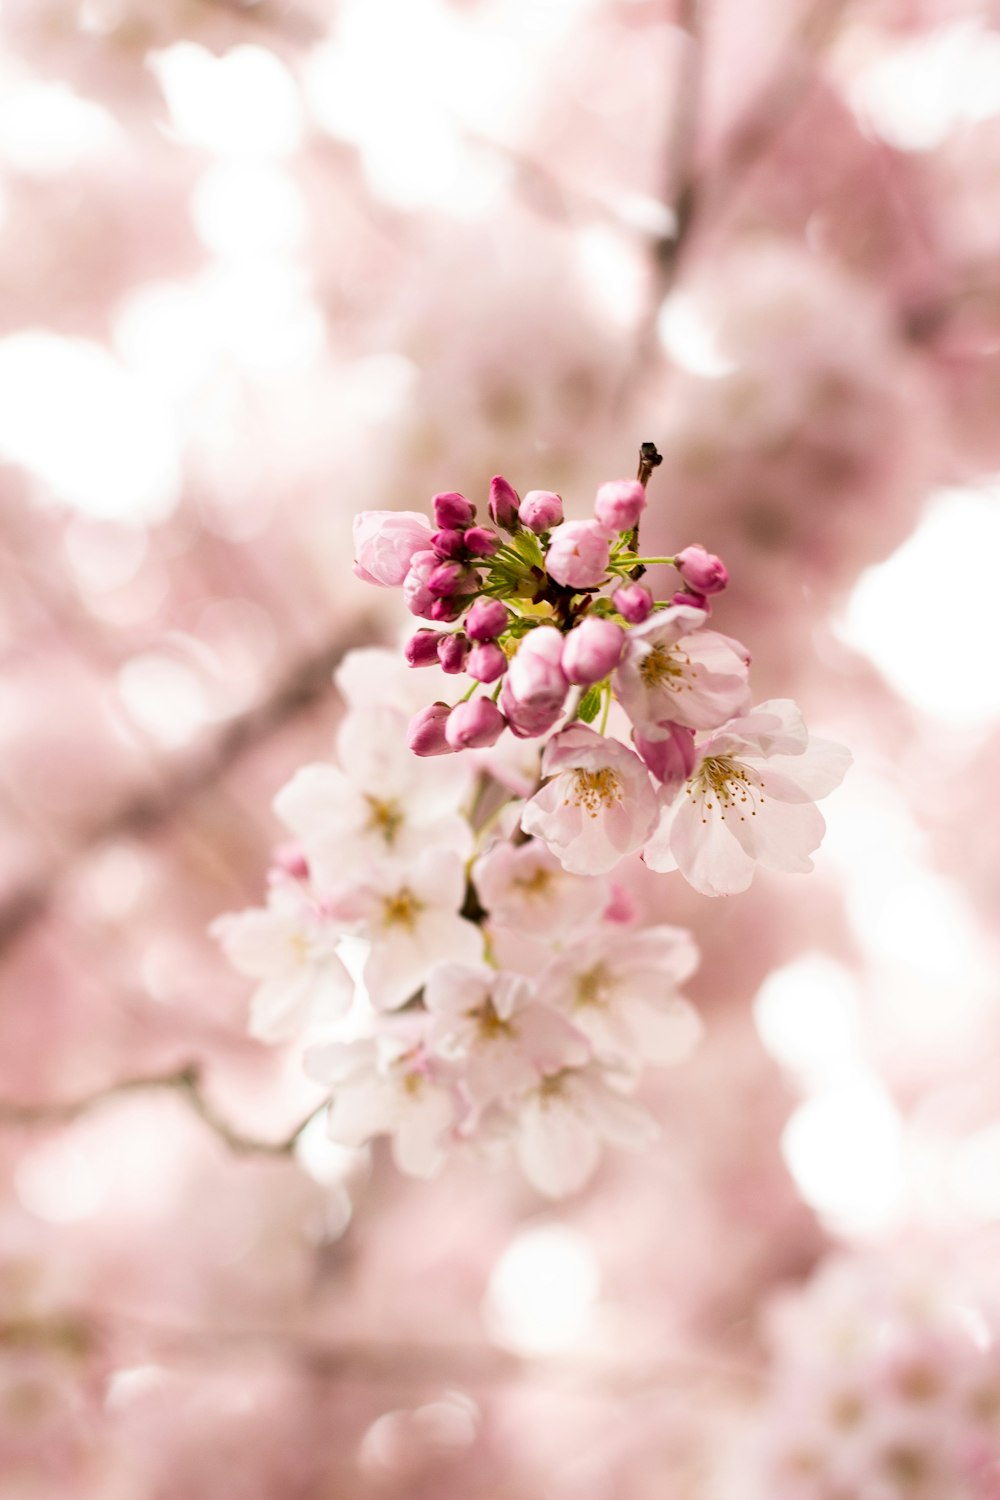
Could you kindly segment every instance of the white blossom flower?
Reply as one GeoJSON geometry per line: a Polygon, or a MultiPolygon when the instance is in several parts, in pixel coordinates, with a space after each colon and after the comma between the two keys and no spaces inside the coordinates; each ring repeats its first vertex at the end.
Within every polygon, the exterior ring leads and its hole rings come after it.
{"type": "Polygon", "coordinates": [[[483,936],[477,925],[458,915],[465,899],[466,881],[462,860],[450,850],[431,848],[410,864],[387,863],[364,870],[357,884],[344,886],[330,897],[331,908],[356,934],[370,941],[371,949],[364,968],[364,982],[374,1007],[385,1010],[398,1008],[415,995],[437,962],[475,963],[483,957],[483,936]]]}
{"type": "Polygon", "coordinates": [[[557,956],[541,974],[537,985],[546,1002],[562,1012],[590,1041],[597,1056],[603,1061],[638,1070],[645,1059],[657,1063],[677,1062],[690,1053],[700,1036],[701,1026],[694,1008],[677,993],[677,987],[693,974],[698,962],[698,951],[689,933],[681,928],[659,926],[632,933],[606,933],[578,940],[557,956]]]}
{"type": "Polygon", "coordinates": [[[552,779],[525,805],[520,823],[525,832],[541,839],[569,872],[587,875],[603,874],[614,868],[624,856],[641,848],[654,828],[658,814],[656,799],[647,770],[637,755],[616,739],[599,735],[586,726],[575,724],[556,735],[546,746],[542,764],[543,773],[552,779]]]}
{"type": "Polygon", "coordinates": [[[522,976],[496,971],[484,965],[439,964],[430,972],[423,997],[431,1018],[427,1045],[440,1056],[452,1061],[473,1103],[480,1106],[526,1089],[563,1067],[583,1064],[591,1053],[585,1038],[547,1005],[540,1004],[532,986],[522,976]]]}
{"type": "Polygon", "coordinates": [[[343,930],[301,886],[290,881],[276,884],[269,894],[267,906],[219,916],[210,928],[234,969],[245,976],[260,981],[251,999],[249,1029],[252,1035],[269,1042],[286,1040],[309,1028],[339,1019],[350,1007],[355,987],[336,950],[343,930]]]}
{"type": "Polygon", "coordinates": [[[328,1134],[339,1145],[358,1148],[380,1134],[392,1136],[392,1155],[401,1172],[420,1177],[430,1177],[443,1166],[458,1108],[450,1082],[419,1044],[413,1046],[406,1037],[383,1036],[313,1048],[305,1055],[308,1074],[333,1091],[327,1117],[328,1134]]]}
{"type": "Polygon", "coordinates": [[[810,856],[822,840],[826,824],[814,801],[838,786],[851,762],[850,752],[833,742],[809,738],[797,707],[789,700],[772,700],[757,706],[749,715],[732,720],[698,748],[698,759],[693,774],[663,812],[655,832],[645,847],[644,860],[656,872],[678,868],[693,887],[709,896],[737,893],[749,887],[757,864],[782,872],[799,873],[813,869],[810,856]]]}
{"type": "Polygon", "coordinates": [[[588,1181],[599,1163],[603,1142],[625,1149],[642,1149],[654,1140],[658,1129],[650,1113],[641,1105],[610,1086],[605,1070],[593,1062],[582,1068],[567,1068],[545,1078],[539,1085],[526,1093],[512,1109],[513,1143],[519,1166],[530,1183],[546,1196],[562,1197],[578,1190],[588,1181]]]}
{"type": "Polygon", "coordinates": [[[535,841],[518,846],[505,841],[493,845],[473,866],[473,878],[480,901],[494,922],[518,932],[554,941],[598,919],[608,903],[610,896],[608,882],[601,878],[575,875],[564,869],[545,844],[535,841]]]}
{"type": "Polygon", "coordinates": [[[706,617],[705,611],[685,605],[674,605],[656,613],[628,631],[623,656],[612,677],[615,694],[639,733],[652,740],[667,732],[660,727],[669,723],[702,730],[713,729],[746,708],[749,700],[748,679],[749,654],[741,644],[717,632],[701,628],[706,617]]]}
{"type": "Polygon", "coordinates": [[[431,842],[467,858],[472,848],[472,830],[457,810],[468,792],[470,772],[465,766],[413,757],[406,744],[406,715],[382,704],[353,712],[343,720],[336,743],[343,771],[328,763],[314,763],[301,768],[278,794],[274,806],[279,819],[297,836],[307,857],[313,881],[321,891],[343,883],[345,870],[367,867],[371,862],[388,858],[406,860],[415,857],[431,842]]]}

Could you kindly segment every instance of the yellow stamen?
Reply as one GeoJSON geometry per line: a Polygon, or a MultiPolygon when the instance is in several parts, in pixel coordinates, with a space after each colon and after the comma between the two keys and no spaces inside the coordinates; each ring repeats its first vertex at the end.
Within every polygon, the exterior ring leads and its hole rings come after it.
{"type": "Polygon", "coordinates": [[[610,767],[603,767],[596,771],[576,770],[573,774],[573,784],[570,793],[564,800],[564,805],[572,801],[595,819],[602,808],[611,808],[623,800],[624,790],[620,776],[610,767]]]}
{"type": "Polygon", "coordinates": [[[370,810],[368,828],[382,837],[387,845],[392,845],[399,830],[405,820],[404,816],[397,803],[390,800],[382,800],[367,794],[365,798],[370,810]]]}
{"type": "Polygon", "coordinates": [[[688,783],[688,795],[695,805],[700,794],[704,798],[702,822],[707,824],[708,818],[703,814],[719,809],[721,820],[725,821],[727,812],[736,814],[740,821],[745,821],[747,813],[752,817],[756,816],[755,802],[764,805],[763,781],[752,780],[747,768],[731,756],[707,757],[688,783]]]}
{"type": "Polygon", "coordinates": [[[691,689],[692,684],[688,679],[696,671],[686,653],[671,648],[662,642],[655,642],[639,664],[639,674],[644,686],[648,688],[662,688],[674,692],[691,689]]]}
{"type": "Polygon", "coordinates": [[[383,898],[383,914],[382,921],[384,927],[402,926],[412,931],[415,925],[417,916],[423,909],[423,904],[417,900],[409,889],[404,887],[390,896],[383,898]]]}

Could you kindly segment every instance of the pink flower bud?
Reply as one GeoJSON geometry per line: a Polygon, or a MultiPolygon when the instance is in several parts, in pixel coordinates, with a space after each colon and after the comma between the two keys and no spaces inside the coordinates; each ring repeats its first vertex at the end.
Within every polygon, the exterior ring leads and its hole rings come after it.
{"type": "Polygon", "coordinates": [[[438,644],[441,638],[437,631],[421,628],[407,642],[404,648],[405,659],[411,667],[420,667],[438,664],[438,644]]]}
{"type": "Polygon", "coordinates": [[[561,523],[564,515],[562,499],[557,493],[541,490],[533,490],[526,495],[520,505],[519,518],[521,524],[537,534],[544,532],[561,523]]]}
{"type": "Polygon", "coordinates": [[[463,672],[470,648],[469,641],[462,632],[440,635],[438,641],[438,656],[442,669],[447,673],[454,675],[463,672]]]}
{"type": "Polygon", "coordinates": [[[491,481],[489,505],[490,515],[496,524],[509,531],[513,530],[518,525],[519,501],[517,493],[509,483],[501,475],[495,475],[491,481]]]}
{"type": "Polygon", "coordinates": [[[467,659],[466,668],[468,674],[480,682],[489,683],[496,681],[507,670],[507,658],[503,650],[493,642],[485,642],[477,645],[472,649],[467,659]]]}
{"type": "Polygon", "coordinates": [[[610,901],[601,915],[603,921],[624,925],[633,922],[638,914],[635,898],[630,890],[617,883],[612,883],[610,901]]]}
{"type": "Polygon", "coordinates": [[[702,610],[707,614],[711,613],[711,603],[706,595],[689,590],[681,590],[671,596],[670,604],[679,605],[702,610]]]}
{"type": "Polygon", "coordinates": [[[612,595],[612,600],[617,610],[629,624],[641,624],[652,612],[654,600],[650,591],[636,581],[616,589],[612,595]]]}
{"type": "Polygon", "coordinates": [[[430,523],[425,516],[415,512],[365,511],[354,517],[353,538],[356,561],[355,573],[366,581],[384,587],[396,587],[404,582],[414,556],[428,547],[431,533],[430,523]]]}
{"type": "Polygon", "coordinates": [[[595,516],[599,523],[615,532],[630,531],[635,527],[646,504],[646,493],[639,480],[617,480],[600,485],[595,502],[595,516]]]}
{"type": "Polygon", "coordinates": [[[612,534],[594,521],[574,521],[559,525],[553,533],[546,559],[546,570],[555,581],[568,587],[579,589],[597,587],[604,581],[608,564],[612,534]]]}
{"type": "Polygon", "coordinates": [[[464,544],[468,551],[474,556],[482,557],[491,556],[497,551],[500,545],[500,540],[496,533],[490,529],[485,527],[476,526],[468,528],[464,534],[464,544]]]}
{"type": "Polygon", "coordinates": [[[426,617],[438,623],[452,623],[460,617],[466,605],[466,600],[463,595],[458,594],[451,597],[434,599],[426,613],[426,617]]]}
{"type": "Polygon", "coordinates": [[[663,733],[663,737],[654,739],[643,736],[636,732],[633,736],[637,751],[653,775],[668,787],[677,787],[692,775],[698,757],[694,741],[694,731],[676,724],[665,723],[659,726],[663,733]]]}
{"type": "Polygon", "coordinates": [[[514,734],[520,738],[533,737],[544,733],[556,723],[561,714],[569,685],[561,666],[563,640],[559,631],[550,625],[534,628],[522,642],[516,654],[509,663],[501,697],[501,705],[514,734]]]}
{"type": "Polygon", "coordinates": [[[722,591],[728,585],[728,571],[720,559],[699,545],[687,546],[675,556],[675,566],[686,584],[694,591],[703,594],[712,594],[722,591]]]}
{"type": "Polygon", "coordinates": [[[489,747],[495,743],[506,726],[504,718],[497,706],[488,698],[477,697],[454,706],[448,718],[445,731],[449,745],[456,751],[467,749],[489,747]]]}
{"type": "Polygon", "coordinates": [[[426,550],[415,553],[403,581],[403,598],[410,612],[421,617],[430,617],[434,596],[429,590],[428,581],[432,573],[439,565],[439,561],[433,551],[426,550]]]}
{"type": "Polygon", "coordinates": [[[461,591],[460,586],[467,572],[459,562],[453,560],[438,564],[430,574],[427,580],[427,587],[433,597],[440,598],[449,597],[461,591]]]}
{"type": "Polygon", "coordinates": [[[577,685],[590,685],[607,677],[618,664],[625,644],[625,632],[615,622],[596,616],[588,616],[579,623],[565,639],[561,659],[562,670],[570,682],[577,685]]]}
{"type": "Polygon", "coordinates": [[[439,528],[448,529],[461,529],[471,523],[475,515],[475,506],[458,492],[443,492],[434,496],[432,503],[435,520],[439,528]]]}
{"type": "Polygon", "coordinates": [[[506,628],[509,622],[509,612],[505,605],[498,600],[481,597],[474,602],[469,612],[465,628],[470,638],[477,642],[495,640],[506,628]]]}
{"type": "Polygon", "coordinates": [[[431,538],[431,546],[437,556],[442,559],[455,558],[459,556],[464,546],[464,535],[461,531],[454,529],[443,529],[434,532],[431,538]]]}
{"type": "Polygon", "coordinates": [[[445,725],[451,711],[449,705],[439,701],[419,711],[410,721],[407,736],[408,746],[412,753],[424,757],[452,753],[452,748],[445,736],[445,725]]]}

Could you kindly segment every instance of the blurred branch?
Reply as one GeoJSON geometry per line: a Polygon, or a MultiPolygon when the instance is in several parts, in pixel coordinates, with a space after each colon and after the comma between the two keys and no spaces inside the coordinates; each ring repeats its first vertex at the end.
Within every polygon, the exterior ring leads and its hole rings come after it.
{"type": "Polygon", "coordinates": [[[328,692],[331,675],[347,652],[374,639],[374,627],[364,619],[344,639],[343,635],[295,661],[263,701],[230,720],[205,748],[171,769],[160,786],[138,790],[79,830],[71,850],[0,903],[0,953],[48,911],[58,885],[79,858],[106,841],[146,835],[165,824],[198,795],[212,786],[242,757],[328,692]]]}
{"type": "Polygon", "coordinates": [[[243,1135],[219,1115],[203,1091],[201,1069],[193,1062],[172,1073],[123,1079],[76,1100],[38,1104],[21,1104],[0,1099],[0,1127],[29,1127],[69,1123],[103,1103],[125,1095],[151,1091],[172,1090],[181,1093],[194,1112],[223,1143],[236,1153],[281,1156],[291,1155],[301,1134],[319,1111],[315,1109],[281,1141],[267,1141],[243,1135]]]}

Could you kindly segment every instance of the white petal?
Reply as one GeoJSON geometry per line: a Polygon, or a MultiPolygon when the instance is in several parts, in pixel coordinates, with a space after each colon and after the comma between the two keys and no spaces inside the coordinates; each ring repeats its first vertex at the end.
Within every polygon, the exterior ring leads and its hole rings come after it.
{"type": "Polygon", "coordinates": [[[555,1095],[543,1097],[536,1095],[527,1098],[520,1111],[519,1127],[516,1139],[516,1153],[522,1171],[529,1182],[542,1193],[551,1197],[561,1197],[580,1189],[595,1170],[600,1158],[600,1147],[596,1136],[573,1108],[555,1095]]]}

